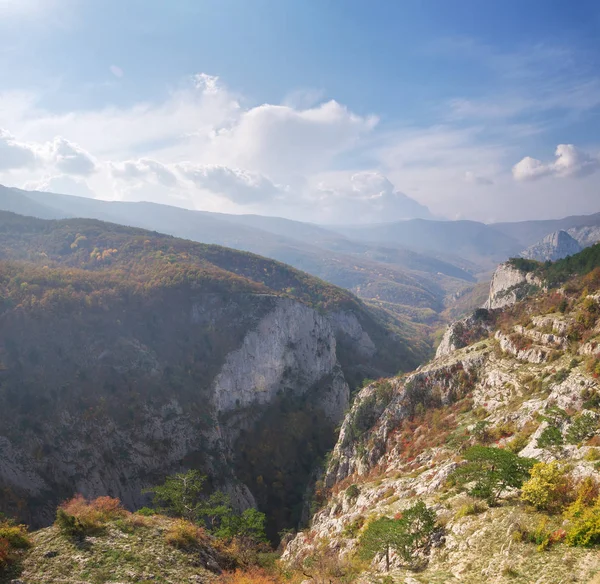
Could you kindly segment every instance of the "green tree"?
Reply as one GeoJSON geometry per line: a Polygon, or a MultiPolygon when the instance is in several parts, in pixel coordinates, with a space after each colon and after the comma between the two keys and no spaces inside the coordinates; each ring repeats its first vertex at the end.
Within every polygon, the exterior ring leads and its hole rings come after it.
{"type": "Polygon", "coordinates": [[[249,508],[238,514],[232,512],[222,517],[220,524],[214,531],[215,536],[222,539],[232,539],[236,537],[247,539],[257,542],[266,542],[265,527],[266,518],[265,514],[253,508],[249,508]]]}
{"type": "Polygon", "coordinates": [[[153,503],[160,510],[175,516],[182,517],[193,522],[198,522],[201,516],[205,505],[201,499],[206,477],[196,470],[190,470],[184,473],[177,473],[166,478],[164,483],[144,490],[143,493],[153,493],[153,503]]]}
{"type": "Polygon", "coordinates": [[[386,561],[386,571],[390,570],[390,553],[394,550],[407,564],[413,564],[416,552],[426,547],[436,526],[436,512],[426,506],[424,502],[420,501],[402,513],[401,517],[397,519],[382,517],[369,523],[360,539],[359,550],[359,558],[371,561],[377,554],[383,554],[386,561]]]}
{"type": "Polygon", "coordinates": [[[467,463],[457,468],[451,476],[451,481],[460,486],[472,484],[469,492],[472,496],[486,500],[490,506],[496,505],[498,499],[507,488],[520,488],[524,481],[529,478],[529,472],[535,461],[521,457],[508,450],[498,448],[479,446],[473,446],[465,452],[464,457],[467,463]]]}
{"type": "Polygon", "coordinates": [[[184,473],[180,473],[167,477],[162,485],[157,486],[144,490],[154,494],[154,504],[162,511],[177,517],[182,517],[197,524],[204,526],[217,537],[223,539],[231,539],[237,537],[241,537],[258,542],[266,541],[265,530],[265,515],[253,508],[247,509],[240,514],[233,509],[229,496],[221,491],[216,491],[207,497],[203,495],[203,488],[207,478],[196,470],[191,470],[184,473]]]}

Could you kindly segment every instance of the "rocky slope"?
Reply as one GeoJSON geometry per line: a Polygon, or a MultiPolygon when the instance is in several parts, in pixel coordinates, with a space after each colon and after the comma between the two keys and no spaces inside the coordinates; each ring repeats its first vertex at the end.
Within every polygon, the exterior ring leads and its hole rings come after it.
{"type": "Polygon", "coordinates": [[[148,232],[87,220],[43,221],[6,214],[0,218],[0,352],[0,511],[16,514],[33,526],[50,523],[57,503],[76,492],[92,497],[108,494],[120,498],[131,510],[145,503],[141,488],[161,482],[166,475],[184,468],[198,468],[211,476],[212,484],[228,491],[239,507],[271,504],[276,491],[279,513],[269,526],[271,534],[298,521],[298,508],[315,462],[332,446],[334,428],[348,406],[349,386],[359,379],[410,366],[412,352],[404,341],[351,295],[274,261],[213,246],[205,246],[148,232]],[[277,476],[265,476],[259,494],[248,464],[250,449],[264,452],[283,461],[279,470],[296,484],[280,493],[277,476]],[[261,434],[264,417],[280,435],[280,441],[268,440],[261,434]]]}
{"type": "MultiPolygon", "coordinates": [[[[335,449],[324,474],[320,494],[321,508],[316,512],[309,527],[289,542],[283,558],[288,565],[310,572],[316,557],[331,557],[330,573],[353,573],[362,581],[373,581],[385,571],[383,556],[378,556],[357,575],[353,567],[365,527],[378,516],[396,517],[420,499],[436,512],[438,529],[421,558],[420,570],[411,572],[400,558],[392,554],[392,580],[408,584],[504,582],[539,583],[590,582],[600,571],[600,555],[597,548],[573,547],[560,542],[571,523],[561,515],[538,510],[520,500],[519,491],[510,488],[494,507],[472,498],[448,479],[463,462],[463,454],[470,445],[481,444],[504,448],[523,456],[546,462],[556,460],[567,463],[574,490],[587,477],[600,483],[600,268],[581,277],[564,281],[561,288],[543,289],[546,284],[541,278],[529,292],[534,294],[502,310],[480,311],[476,318],[462,320],[459,335],[455,325],[435,359],[408,375],[378,381],[361,390],[344,420],[335,449]],[[531,533],[554,533],[555,540],[539,549],[527,539],[531,533]],[[538,440],[549,426],[558,436],[554,445],[538,440]],[[452,341],[458,335],[464,342],[452,341]]],[[[502,288],[497,279],[495,291],[511,289],[527,279],[505,268],[500,271],[507,278],[502,288]]]]}

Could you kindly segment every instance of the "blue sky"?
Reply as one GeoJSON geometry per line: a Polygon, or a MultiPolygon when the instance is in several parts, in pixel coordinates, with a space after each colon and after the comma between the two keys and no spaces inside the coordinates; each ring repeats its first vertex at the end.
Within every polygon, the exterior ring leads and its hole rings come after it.
{"type": "Polygon", "coordinates": [[[599,211],[600,47],[600,6],[597,2],[441,0],[396,2],[345,0],[125,0],[0,0],[0,182],[22,187],[55,190],[108,199],[151,200],[214,211],[267,213],[314,221],[387,221],[407,216],[407,196],[428,207],[434,216],[490,221],[548,217],[599,211]]]}

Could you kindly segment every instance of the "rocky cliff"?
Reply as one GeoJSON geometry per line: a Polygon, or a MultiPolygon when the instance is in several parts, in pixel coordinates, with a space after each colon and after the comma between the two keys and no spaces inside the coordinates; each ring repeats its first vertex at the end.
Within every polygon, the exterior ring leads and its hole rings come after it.
{"type": "Polygon", "coordinates": [[[582,248],[578,241],[567,232],[562,230],[550,234],[545,237],[539,242],[531,246],[520,254],[522,257],[539,261],[554,261],[580,252],[582,248]]]}
{"type": "Polygon", "coordinates": [[[489,296],[484,306],[487,309],[494,309],[503,308],[511,305],[528,295],[531,291],[538,287],[542,286],[541,280],[533,274],[517,268],[508,262],[500,265],[495,271],[490,286],[489,296]]]}
{"type": "MultiPolygon", "coordinates": [[[[328,557],[328,573],[351,574],[363,581],[371,581],[387,570],[383,555],[376,555],[371,564],[360,564],[358,576],[356,564],[366,527],[378,517],[398,518],[418,500],[436,512],[438,528],[420,558],[415,572],[399,556],[391,553],[392,579],[409,584],[422,583],[539,582],[557,584],[568,581],[587,582],[600,571],[600,558],[597,549],[564,544],[565,535],[574,521],[523,503],[518,489],[509,489],[494,506],[474,498],[450,480],[453,471],[464,464],[463,455],[472,444],[499,447],[542,462],[558,461],[568,474],[573,494],[584,484],[600,485],[600,322],[600,268],[558,290],[538,290],[537,294],[503,309],[487,313],[485,332],[475,318],[462,320],[459,328],[464,342],[454,343],[455,325],[435,359],[411,374],[376,382],[362,389],[345,418],[321,487],[321,507],[315,514],[309,527],[289,543],[283,557],[288,565],[309,573],[318,558],[328,557]],[[556,437],[552,440],[540,439],[547,429],[556,437]]],[[[503,267],[496,281],[496,293],[528,282],[525,276],[503,267]]]]}

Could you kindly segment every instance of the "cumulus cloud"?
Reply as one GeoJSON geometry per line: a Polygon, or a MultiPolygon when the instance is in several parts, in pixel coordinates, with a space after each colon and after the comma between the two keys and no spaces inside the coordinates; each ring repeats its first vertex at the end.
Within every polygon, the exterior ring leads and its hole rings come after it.
{"type": "Polygon", "coordinates": [[[83,176],[88,176],[92,174],[96,171],[97,167],[95,159],[81,147],[60,136],[55,138],[52,142],[48,144],[48,149],[50,158],[58,169],[63,173],[83,176]]]}
{"type": "Polygon", "coordinates": [[[233,166],[252,169],[280,180],[282,177],[318,171],[326,168],[336,155],[354,146],[361,136],[373,129],[377,123],[377,118],[373,116],[362,117],[352,113],[347,108],[332,100],[309,109],[298,110],[288,106],[265,104],[246,111],[230,126],[219,131],[214,138],[213,143],[215,154],[222,158],[228,158],[234,162],[233,166]]]}
{"type": "Polygon", "coordinates": [[[513,166],[512,173],[514,178],[519,181],[530,181],[549,176],[556,176],[564,178],[579,178],[584,177],[593,173],[600,169],[600,159],[592,156],[582,151],[571,144],[559,144],[555,151],[555,161],[550,163],[545,163],[537,159],[530,157],[526,157],[513,166]]]}
{"type": "Polygon", "coordinates": [[[288,190],[285,186],[275,184],[267,177],[261,174],[244,170],[215,165],[200,166],[187,163],[178,165],[178,169],[184,177],[192,181],[198,188],[207,190],[224,197],[238,204],[249,204],[268,201],[283,194],[288,190]]]}
{"type": "Polygon", "coordinates": [[[471,171],[466,171],[464,177],[464,181],[470,184],[481,185],[489,186],[493,184],[492,180],[480,175],[476,174],[471,171]]]}
{"type": "Polygon", "coordinates": [[[32,190],[70,195],[89,198],[95,198],[96,194],[89,186],[85,180],[65,175],[58,175],[54,176],[48,176],[36,181],[30,181],[24,185],[24,190],[32,190]]]}
{"type": "Polygon", "coordinates": [[[166,187],[175,187],[178,183],[178,179],[174,172],[166,165],[151,159],[142,158],[138,160],[130,160],[120,163],[110,163],[109,166],[112,176],[125,181],[135,181],[140,180],[149,181],[153,181],[166,187]]]}
{"type": "Polygon", "coordinates": [[[23,143],[17,141],[14,136],[4,129],[0,128],[0,171],[6,171],[35,166],[37,159],[35,148],[27,144],[23,143]]]}
{"type": "Polygon", "coordinates": [[[345,180],[339,181],[335,184],[323,182],[317,185],[315,195],[318,200],[320,212],[323,216],[323,221],[334,223],[345,223],[389,222],[414,218],[432,218],[431,214],[428,208],[405,194],[397,190],[391,181],[384,175],[376,171],[363,171],[351,175],[345,180]]]}

